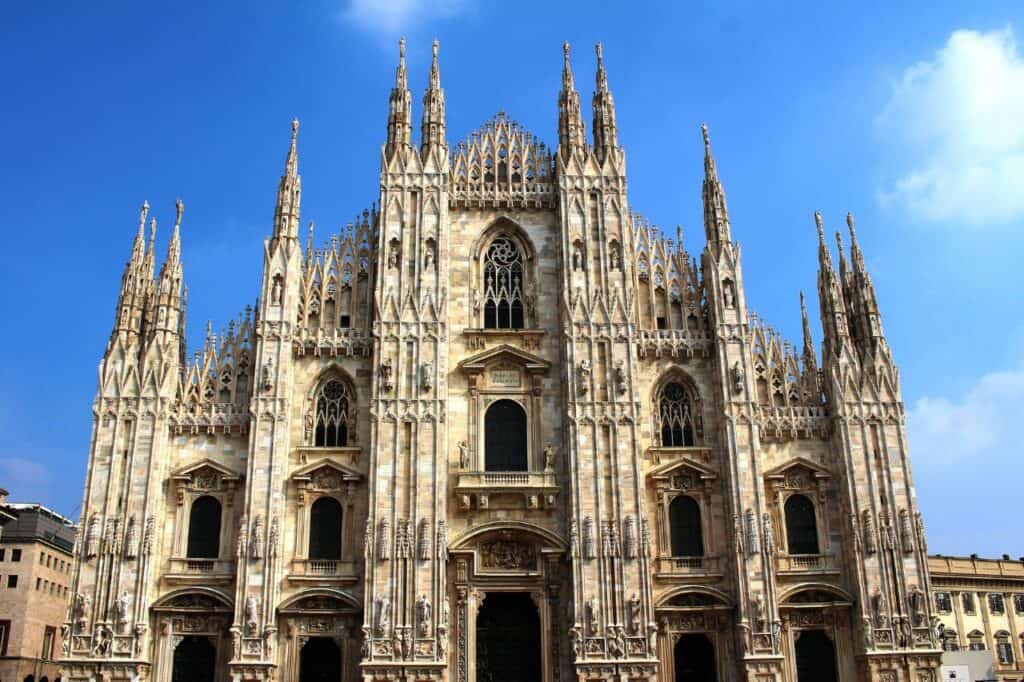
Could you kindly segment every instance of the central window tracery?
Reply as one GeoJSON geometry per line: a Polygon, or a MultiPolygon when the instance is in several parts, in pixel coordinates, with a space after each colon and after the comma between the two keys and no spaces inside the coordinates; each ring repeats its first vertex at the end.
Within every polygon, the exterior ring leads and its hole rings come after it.
{"type": "Polygon", "coordinates": [[[345,447],[348,443],[350,393],[345,383],[338,380],[330,380],[322,384],[316,395],[315,406],[315,435],[314,446],[319,447],[345,447]]]}
{"type": "Polygon", "coordinates": [[[657,416],[662,447],[682,447],[695,445],[696,424],[693,412],[694,406],[689,393],[681,383],[674,381],[666,385],[660,394],[657,407],[657,416]]]}
{"type": "Polygon", "coordinates": [[[522,329],[524,324],[523,280],[524,272],[524,257],[522,252],[513,240],[506,237],[498,237],[489,245],[484,261],[483,280],[484,327],[490,329],[522,329]]]}

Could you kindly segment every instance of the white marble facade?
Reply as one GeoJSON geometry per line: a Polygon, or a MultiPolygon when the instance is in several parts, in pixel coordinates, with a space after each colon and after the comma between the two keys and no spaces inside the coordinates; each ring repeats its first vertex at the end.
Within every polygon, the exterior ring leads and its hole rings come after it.
{"type": "Polygon", "coordinates": [[[628,203],[625,159],[603,62],[599,61],[588,140],[566,45],[556,147],[549,148],[503,114],[449,149],[436,45],[418,146],[412,146],[412,97],[406,85],[404,47],[391,94],[377,206],[325,241],[301,243],[297,121],[278,193],[273,233],[265,243],[260,301],[192,357],[185,355],[180,201],[169,252],[157,273],[145,206],[122,282],[113,332],[102,360],[63,666],[69,680],[173,679],[185,659],[215,680],[492,680],[490,640],[515,610],[538,639],[524,679],[808,681],[824,650],[834,652],[835,680],[934,682],[940,654],[933,632],[924,537],[914,495],[897,372],[883,334],[874,290],[849,217],[850,248],[835,268],[819,219],[818,287],[824,342],[816,348],[805,309],[803,343],[792,346],[749,311],[739,255],[706,129],[703,196],[706,243],[698,258],[637,215],[628,203]]]}

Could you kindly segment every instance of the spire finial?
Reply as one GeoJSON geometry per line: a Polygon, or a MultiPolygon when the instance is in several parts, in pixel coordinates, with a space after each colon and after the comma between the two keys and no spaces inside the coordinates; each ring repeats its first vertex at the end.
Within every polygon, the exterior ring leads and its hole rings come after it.
{"type": "Polygon", "coordinates": [[[299,120],[296,116],[292,121],[291,126],[292,124],[292,142],[294,143],[297,138],[297,134],[299,127],[299,120]]]}
{"type": "Polygon", "coordinates": [[[564,59],[563,72],[563,89],[567,92],[574,90],[574,81],[570,61],[570,44],[566,40],[563,44],[564,59]]]}
{"type": "Polygon", "coordinates": [[[148,204],[148,200],[144,200],[140,210],[140,215],[139,224],[140,232],[144,228],[150,208],[150,205],[148,204]]]}
{"type": "Polygon", "coordinates": [[[824,242],[823,221],[820,211],[815,210],[814,214],[814,218],[817,230],[819,236],[819,240],[823,243],[824,242]]]}
{"type": "Polygon", "coordinates": [[[157,225],[157,221],[155,217],[153,217],[150,222],[149,250],[152,251],[155,241],[157,225]]]}
{"type": "Polygon", "coordinates": [[[400,62],[404,64],[405,58],[406,41],[404,36],[399,39],[400,58],[400,62]]]}
{"type": "Polygon", "coordinates": [[[437,60],[439,45],[439,40],[435,38],[432,44],[432,53],[433,59],[437,60]]]}
{"type": "Polygon", "coordinates": [[[709,155],[711,154],[711,148],[710,143],[709,132],[708,127],[706,123],[702,123],[701,126],[702,135],[706,154],[709,155]]]}
{"type": "Polygon", "coordinates": [[[603,53],[602,44],[600,41],[595,44],[595,49],[598,62],[598,66],[600,69],[603,65],[603,53]]]}
{"type": "Polygon", "coordinates": [[[175,202],[176,210],[175,229],[179,228],[182,220],[183,215],[184,207],[183,201],[178,197],[175,202]]]}
{"type": "Polygon", "coordinates": [[[843,246],[842,235],[840,231],[836,229],[835,236],[840,255],[841,257],[843,254],[843,246]]]}
{"type": "Polygon", "coordinates": [[[855,228],[855,223],[854,218],[851,212],[847,212],[846,221],[850,235],[852,244],[856,244],[857,240],[855,228]]]}

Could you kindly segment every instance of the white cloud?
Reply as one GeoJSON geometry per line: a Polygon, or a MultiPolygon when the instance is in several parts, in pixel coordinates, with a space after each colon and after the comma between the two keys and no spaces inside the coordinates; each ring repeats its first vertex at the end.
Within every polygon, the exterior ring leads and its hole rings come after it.
{"type": "Polygon", "coordinates": [[[410,33],[422,23],[432,20],[451,18],[463,12],[467,6],[467,0],[351,0],[342,14],[343,20],[365,30],[379,34],[396,35],[403,33],[410,33]]]}
{"type": "Polygon", "coordinates": [[[902,168],[898,177],[879,193],[882,205],[901,208],[913,216],[928,221],[965,223],[973,225],[1004,223],[1024,215],[1024,120],[1024,61],[1012,29],[984,33],[968,30],[955,31],[931,61],[919,62],[904,71],[878,121],[896,167],[902,168]]]}
{"type": "Polygon", "coordinates": [[[1006,551],[1017,557],[1024,552],[1017,525],[1013,502],[1021,499],[1022,470],[1021,459],[1024,440],[1024,367],[985,374],[959,398],[924,397],[916,401],[908,415],[907,427],[920,504],[928,524],[930,551],[961,555],[973,553],[997,557],[1006,551]]]}

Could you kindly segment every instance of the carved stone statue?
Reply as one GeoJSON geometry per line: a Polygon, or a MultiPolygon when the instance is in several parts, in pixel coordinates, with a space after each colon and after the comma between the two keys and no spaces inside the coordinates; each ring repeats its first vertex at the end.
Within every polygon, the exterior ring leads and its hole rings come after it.
{"type": "Polygon", "coordinates": [[[913,621],[914,627],[922,627],[926,625],[926,614],[925,593],[916,585],[912,585],[908,594],[908,600],[913,621]]]}
{"type": "Polygon", "coordinates": [[[280,275],[274,275],[271,293],[271,301],[272,305],[280,305],[282,297],[282,283],[280,275]]]}
{"type": "Polygon", "coordinates": [[[733,385],[734,392],[738,393],[742,393],[743,390],[744,374],[739,362],[737,360],[733,365],[730,372],[733,385]]]}
{"type": "Polygon", "coordinates": [[[873,623],[876,628],[886,628],[888,624],[887,603],[885,597],[880,588],[876,586],[871,596],[871,607],[873,623]]]}
{"type": "Polygon", "coordinates": [[[584,559],[591,560],[596,557],[596,540],[593,520],[589,515],[584,518],[583,525],[583,539],[582,543],[583,547],[583,555],[584,559]]]}
{"type": "Polygon", "coordinates": [[[598,605],[596,598],[592,596],[587,599],[585,603],[588,632],[592,635],[596,635],[598,631],[599,620],[598,605]]]}
{"type": "Polygon", "coordinates": [[[421,364],[420,373],[420,386],[422,391],[428,391],[432,389],[433,385],[433,361],[428,360],[421,364]]]}
{"type": "Polygon", "coordinates": [[[255,595],[249,594],[245,600],[245,605],[244,609],[246,629],[248,636],[254,636],[258,630],[259,620],[259,606],[258,601],[255,595]]]}
{"type": "Polygon", "coordinates": [[[381,362],[380,369],[380,381],[381,387],[384,392],[389,392],[393,389],[392,374],[393,365],[391,358],[386,358],[381,362]]]}
{"type": "Polygon", "coordinates": [[[94,657],[103,658],[110,656],[112,634],[111,630],[104,625],[99,625],[96,630],[94,637],[93,652],[94,657]]]}
{"type": "Polygon", "coordinates": [[[628,605],[628,616],[632,634],[637,636],[642,634],[641,627],[642,621],[641,606],[641,602],[638,595],[635,591],[631,596],[628,605]]]}
{"type": "Polygon", "coordinates": [[[544,462],[544,469],[548,472],[553,472],[555,469],[555,451],[554,447],[550,442],[543,448],[544,462]]]}
{"type": "Polygon", "coordinates": [[[78,632],[84,631],[88,624],[91,612],[91,598],[86,594],[80,593],[76,595],[73,610],[73,614],[78,632]]]}
{"type": "Polygon", "coordinates": [[[428,271],[433,270],[435,257],[433,245],[432,243],[428,243],[425,248],[424,261],[424,270],[428,271]]]}
{"type": "Polygon", "coordinates": [[[615,365],[614,372],[614,378],[617,395],[625,395],[628,389],[626,376],[624,368],[624,363],[622,360],[618,360],[615,365]]]}
{"type": "Polygon", "coordinates": [[[381,637],[386,637],[390,631],[390,619],[391,601],[387,596],[381,595],[376,599],[377,635],[381,637]]]}
{"type": "Polygon", "coordinates": [[[573,270],[580,271],[583,267],[583,256],[581,248],[578,244],[574,244],[573,248],[572,257],[572,262],[573,270]]]}
{"type": "Polygon", "coordinates": [[[99,547],[101,538],[100,519],[95,513],[90,516],[86,534],[85,551],[85,557],[88,559],[99,555],[99,547]]]}
{"type": "Polygon", "coordinates": [[[262,515],[257,515],[254,522],[249,545],[249,558],[253,560],[259,560],[262,558],[263,532],[263,524],[262,515]]]}
{"type": "Polygon", "coordinates": [[[115,600],[115,620],[120,629],[127,625],[129,618],[129,612],[131,601],[131,597],[126,590],[115,600]]]}
{"type": "Polygon", "coordinates": [[[757,592],[754,600],[753,607],[756,624],[759,632],[764,632],[767,618],[766,617],[766,607],[765,598],[762,592],[757,592]]]}
{"type": "Polygon", "coordinates": [[[146,520],[146,525],[142,545],[142,554],[147,555],[151,555],[155,532],[155,519],[153,515],[149,515],[146,520]]]}
{"type": "Polygon", "coordinates": [[[864,535],[864,545],[865,551],[869,554],[874,554],[877,550],[877,546],[873,518],[870,510],[864,510],[862,516],[863,518],[862,527],[864,535]]]}
{"type": "Polygon", "coordinates": [[[124,553],[126,558],[133,559],[137,556],[139,545],[139,533],[137,520],[134,514],[129,519],[127,524],[124,543],[124,553]]]}
{"type": "Polygon", "coordinates": [[[725,280],[722,287],[724,304],[726,308],[731,308],[735,307],[735,293],[733,289],[733,283],[729,280],[725,280]]]}
{"type": "Polygon", "coordinates": [[[261,379],[260,386],[264,392],[268,392],[273,389],[274,384],[273,377],[273,365],[272,358],[268,357],[267,362],[261,367],[261,379]]]}
{"type": "Polygon", "coordinates": [[[585,359],[579,362],[577,366],[577,390],[580,395],[587,395],[589,388],[589,382],[591,374],[591,366],[589,361],[585,359]]]}
{"type": "Polygon", "coordinates": [[[416,606],[418,633],[419,637],[428,637],[430,633],[430,621],[432,617],[432,607],[426,595],[421,595],[418,600],[416,606]]]}
{"type": "Polygon", "coordinates": [[[468,446],[467,441],[463,440],[458,443],[459,459],[459,467],[464,470],[469,468],[469,461],[468,446]]]}

